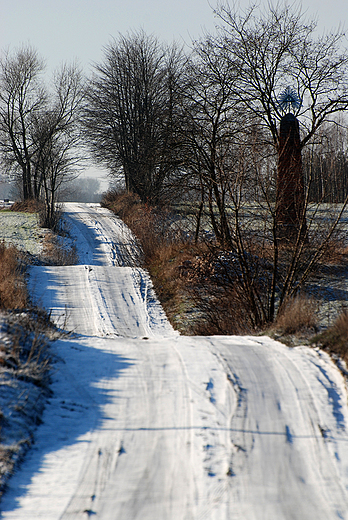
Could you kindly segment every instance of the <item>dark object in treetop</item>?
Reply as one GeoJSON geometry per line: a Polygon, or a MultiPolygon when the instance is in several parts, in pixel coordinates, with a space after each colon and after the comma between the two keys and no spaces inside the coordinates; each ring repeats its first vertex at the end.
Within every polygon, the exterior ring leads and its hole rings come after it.
{"type": "Polygon", "coordinates": [[[302,169],[301,146],[298,119],[291,113],[287,113],[281,120],[280,131],[277,184],[276,206],[277,234],[279,239],[291,242],[297,239],[299,233],[303,236],[306,232],[306,224],[304,212],[305,207],[304,194],[304,186],[302,169]]]}

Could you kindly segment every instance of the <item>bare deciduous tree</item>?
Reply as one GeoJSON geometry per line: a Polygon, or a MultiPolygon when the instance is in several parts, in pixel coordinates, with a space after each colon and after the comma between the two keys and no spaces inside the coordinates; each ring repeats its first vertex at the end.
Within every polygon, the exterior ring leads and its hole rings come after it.
{"type": "Polygon", "coordinates": [[[11,54],[6,52],[0,63],[0,143],[1,159],[7,172],[21,179],[23,199],[44,199],[46,206],[45,224],[49,226],[53,221],[56,193],[61,183],[70,174],[74,174],[78,156],[75,149],[79,139],[78,123],[79,119],[79,112],[84,92],[81,75],[77,66],[63,66],[54,78],[54,90],[50,91],[45,87],[40,76],[44,69],[43,61],[38,57],[37,52],[30,47],[25,47],[11,54]]]}
{"type": "Polygon", "coordinates": [[[2,154],[2,160],[8,172],[15,173],[21,172],[23,199],[33,198],[32,173],[32,158],[36,151],[36,144],[32,138],[33,124],[46,105],[47,94],[39,79],[44,67],[43,62],[38,56],[37,52],[30,47],[23,47],[12,55],[8,51],[1,60],[0,65],[0,146],[2,154]]]}
{"type": "Polygon", "coordinates": [[[197,236],[203,208],[206,202],[209,209],[210,218],[215,235],[221,243],[231,247],[232,239],[228,223],[226,194],[227,178],[233,176],[233,165],[238,145],[238,139],[240,119],[233,88],[236,80],[236,70],[230,66],[223,51],[208,38],[204,42],[198,43],[186,65],[186,79],[182,107],[185,122],[182,126],[187,149],[186,160],[186,166],[196,180],[200,189],[200,201],[196,234],[197,236]]]}
{"type": "Polygon", "coordinates": [[[74,179],[78,174],[78,165],[81,161],[81,155],[78,149],[80,141],[80,131],[79,127],[82,102],[84,92],[80,70],[74,65],[62,67],[55,77],[55,90],[50,98],[50,102],[39,115],[35,122],[33,137],[36,144],[36,152],[33,157],[33,173],[32,180],[35,198],[44,198],[46,210],[44,222],[48,228],[55,224],[55,205],[59,189],[61,188],[62,184],[74,179]]]}
{"type": "Polygon", "coordinates": [[[271,4],[267,12],[261,13],[254,7],[249,8],[245,14],[241,15],[227,5],[222,5],[216,10],[221,21],[220,34],[216,40],[216,45],[223,47],[229,55],[231,64],[239,70],[237,87],[235,92],[247,112],[252,112],[268,130],[275,145],[279,146],[279,122],[283,114],[279,102],[279,97],[282,91],[289,86],[295,90],[301,103],[295,112],[301,123],[302,137],[302,146],[309,142],[323,123],[336,113],[346,109],[348,105],[348,53],[343,46],[345,36],[343,32],[330,32],[321,36],[316,35],[317,22],[305,20],[300,8],[296,10],[293,6],[277,4],[275,8],[271,4]]]}
{"type": "Polygon", "coordinates": [[[113,175],[123,175],[127,190],[137,193],[143,201],[158,201],[166,178],[176,171],[178,163],[178,148],[176,131],[178,123],[178,97],[180,93],[178,83],[180,74],[181,52],[174,46],[164,49],[155,38],[141,31],[127,36],[121,36],[105,48],[105,58],[103,63],[96,65],[96,72],[89,86],[84,120],[88,140],[95,158],[106,166],[113,175]]]}

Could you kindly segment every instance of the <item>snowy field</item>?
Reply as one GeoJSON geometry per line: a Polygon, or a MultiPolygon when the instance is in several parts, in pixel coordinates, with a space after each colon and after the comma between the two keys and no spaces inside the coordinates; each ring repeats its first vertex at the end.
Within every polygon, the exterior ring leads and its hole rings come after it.
{"type": "Polygon", "coordinates": [[[36,256],[42,254],[43,245],[42,245],[45,234],[45,230],[39,226],[37,215],[28,213],[15,212],[9,211],[0,211],[0,240],[5,242],[8,245],[13,245],[22,251],[28,252],[32,255],[36,256]]]}
{"type": "Polygon", "coordinates": [[[71,267],[32,267],[30,276],[31,289],[36,298],[48,308],[59,325],[72,332],[66,339],[55,342],[53,348],[56,358],[52,378],[53,395],[46,407],[34,446],[17,472],[9,482],[9,488],[2,501],[1,518],[16,520],[57,519],[150,520],[315,520],[348,519],[348,413],[346,385],[340,373],[325,353],[304,347],[289,348],[266,337],[182,337],[172,329],[156,299],[147,272],[137,266],[137,246],[122,222],[106,210],[94,205],[66,204],[66,215],[75,234],[80,263],[71,267]]]}

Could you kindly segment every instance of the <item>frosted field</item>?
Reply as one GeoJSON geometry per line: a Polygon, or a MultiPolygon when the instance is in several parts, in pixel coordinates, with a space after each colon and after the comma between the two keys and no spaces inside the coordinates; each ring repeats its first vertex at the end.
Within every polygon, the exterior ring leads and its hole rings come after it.
{"type": "Polygon", "coordinates": [[[19,250],[26,251],[35,256],[40,255],[42,251],[42,242],[46,232],[39,226],[36,214],[23,213],[7,211],[0,211],[0,240],[6,242],[4,243],[15,245],[19,250]]]}

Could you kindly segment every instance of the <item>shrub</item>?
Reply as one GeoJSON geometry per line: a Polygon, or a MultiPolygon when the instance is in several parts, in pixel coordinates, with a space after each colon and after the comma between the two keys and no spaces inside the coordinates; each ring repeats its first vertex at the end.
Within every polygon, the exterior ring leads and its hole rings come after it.
{"type": "Polygon", "coordinates": [[[173,215],[170,210],[163,207],[154,207],[148,204],[142,203],[138,195],[131,193],[120,193],[113,190],[105,195],[102,201],[102,205],[117,214],[133,232],[140,242],[142,247],[144,263],[148,267],[153,263],[157,261],[156,257],[161,255],[160,250],[167,247],[171,244],[186,241],[177,226],[173,227],[174,219],[173,215]]]}
{"type": "Polygon", "coordinates": [[[11,207],[11,211],[21,212],[34,213],[38,213],[42,212],[45,207],[44,203],[35,199],[28,199],[30,200],[19,201],[15,202],[11,207]]]}
{"type": "Polygon", "coordinates": [[[235,259],[230,253],[224,252],[212,245],[208,246],[205,242],[196,242],[183,226],[181,221],[170,209],[163,207],[154,207],[142,203],[137,195],[112,191],[104,196],[102,205],[117,214],[128,226],[139,240],[142,246],[144,263],[150,274],[157,295],[173,327],[185,334],[232,334],[249,333],[255,330],[250,320],[245,299],[238,292],[234,284],[235,276],[231,267],[235,259]]]}

